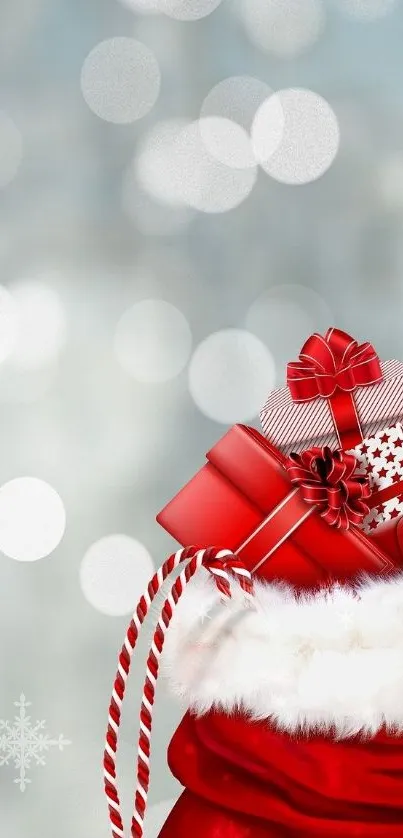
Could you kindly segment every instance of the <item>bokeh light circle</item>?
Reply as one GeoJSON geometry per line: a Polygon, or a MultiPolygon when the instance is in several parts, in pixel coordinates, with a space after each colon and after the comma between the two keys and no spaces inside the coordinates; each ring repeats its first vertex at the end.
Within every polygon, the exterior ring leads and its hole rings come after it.
{"type": "Polygon", "coordinates": [[[12,355],[0,366],[0,403],[14,405],[30,405],[44,398],[48,393],[57,380],[57,365],[53,364],[49,364],[45,367],[34,369],[24,369],[14,366],[12,362],[12,355]]]}
{"type": "Polygon", "coordinates": [[[81,74],[81,87],[84,98],[91,110],[102,119],[114,123],[123,124],[133,122],[145,116],[151,109],[157,100],[160,89],[160,71],[156,57],[146,45],[132,38],[124,37],[116,37],[99,42],[91,51],[84,62],[81,74]]]}
{"type": "Polygon", "coordinates": [[[4,287],[0,285],[0,362],[4,361],[12,352],[16,344],[18,329],[18,316],[16,303],[11,293],[4,287]]]}
{"type": "Polygon", "coordinates": [[[226,424],[251,420],[257,415],[270,389],[274,386],[275,370],[273,358],[267,346],[254,335],[245,330],[232,328],[219,331],[210,335],[197,346],[189,365],[189,389],[192,397],[199,410],[208,417],[218,422],[226,424]]]}
{"type": "Polygon", "coordinates": [[[83,557],[80,568],[80,582],[83,593],[88,602],[96,609],[102,613],[112,616],[123,616],[133,612],[139,599],[146,589],[149,581],[154,572],[154,566],[150,555],[145,546],[135,539],[124,534],[113,534],[104,537],[92,544],[83,557]]]}
{"type": "Polygon", "coordinates": [[[175,140],[175,153],[178,164],[178,194],[185,204],[200,211],[208,213],[219,213],[228,211],[240,205],[248,196],[252,190],[256,180],[256,167],[245,169],[235,169],[221,163],[209,154],[202,137],[203,130],[200,126],[201,120],[193,122],[180,131],[175,140]]]}
{"type": "Polygon", "coordinates": [[[160,0],[119,0],[123,5],[133,11],[138,13],[149,14],[156,14],[160,12],[160,0]]]}
{"type": "Polygon", "coordinates": [[[11,358],[12,365],[22,370],[35,370],[52,363],[56,360],[65,342],[66,336],[66,326],[64,310],[59,296],[55,290],[40,280],[18,280],[9,287],[17,308],[18,328],[17,338],[11,358]]]}
{"type": "Polygon", "coordinates": [[[352,17],[364,21],[374,21],[385,16],[394,11],[397,5],[397,0],[338,0],[339,5],[343,12],[352,17]]]}
{"type": "Polygon", "coordinates": [[[262,50],[283,58],[292,58],[299,55],[314,44],[321,35],[324,25],[325,15],[322,0],[265,0],[240,0],[239,12],[247,33],[251,41],[262,50]]]}
{"type": "Polygon", "coordinates": [[[179,133],[189,122],[184,119],[160,121],[143,137],[139,145],[134,164],[134,172],[139,185],[156,200],[164,204],[175,206],[183,205],[180,195],[179,185],[180,171],[180,159],[176,152],[175,144],[179,133]]]}
{"type": "Polygon", "coordinates": [[[340,134],[337,118],[327,101],[311,90],[290,88],[279,91],[264,102],[257,112],[252,129],[252,137],[256,157],[265,171],[276,180],[288,184],[304,184],[314,181],[324,174],[333,162],[339,148],[340,134]]]}
{"type": "Polygon", "coordinates": [[[23,562],[29,562],[41,559],[52,553],[59,544],[64,534],[66,522],[66,515],[63,503],[57,492],[45,481],[32,477],[22,477],[11,480],[0,487],[0,550],[10,558],[23,562]]]}
{"type": "Polygon", "coordinates": [[[251,131],[252,147],[255,160],[259,162],[262,167],[266,166],[271,157],[280,147],[283,139],[285,127],[285,114],[280,96],[275,93],[268,97],[258,109],[254,118],[251,131]]]}
{"type": "Polygon", "coordinates": [[[193,21],[201,19],[209,15],[218,8],[223,0],[159,0],[159,10],[168,16],[178,20],[187,21],[193,21]]]}
{"type": "Polygon", "coordinates": [[[138,302],[125,312],[118,323],[115,339],[115,354],[121,366],[137,381],[157,383],[167,381],[177,376],[184,368],[190,355],[192,343],[192,336],[189,324],[180,310],[170,303],[157,299],[149,299],[138,302]]]}
{"type": "Polygon", "coordinates": [[[122,186],[122,207],[128,218],[139,232],[147,236],[171,236],[181,233],[191,220],[195,212],[186,206],[172,206],[164,204],[153,198],[141,188],[137,181],[132,166],[125,174],[122,186]]]}
{"type": "Polygon", "coordinates": [[[207,151],[214,159],[228,167],[236,169],[241,169],[256,166],[256,162],[252,154],[250,139],[247,133],[241,126],[229,119],[222,117],[212,116],[201,119],[199,124],[201,137],[207,151]]]}
{"type": "Polygon", "coordinates": [[[17,173],[21,163],[23,154],[23,142],[20,132],[10,117],[2,111],[0,111],[0,188],[8,185],[14,178],[17,173]]]}
{"type": "Polygon", "coordinates": [[[259,296],[250,307],[245,318],[245,327],[267,345],[274,359],[277,373],[277,384],[284,384],[287,363],[297,359],[302,346],[311,333],[317,331],[323,334],[333,323],[333,315],[326,301],[310,288],[296,284],[285,284],[270,288],[259,296]]]}
{"type": "Polygon", "coordinates": [[[272,93],[268,85],[259,79],[248,76],[233,76],[225,79],[213,87],[203,101],[200,113],[201,118],[200,125],[202,139],[208,151],[215,159],[228,166],[236,168],[245,168],[254,167],[256,163],[251,143],[250,132],[257,110],[272,93]]]}
{"type": "Polygon", "coordinates": [[[403,206],[403,154],[396,153],[386,157],[380,161],[377,173],[377,181],[380,195],[382,199],[384,206],[391,210],[400,210],[403,206]]]}

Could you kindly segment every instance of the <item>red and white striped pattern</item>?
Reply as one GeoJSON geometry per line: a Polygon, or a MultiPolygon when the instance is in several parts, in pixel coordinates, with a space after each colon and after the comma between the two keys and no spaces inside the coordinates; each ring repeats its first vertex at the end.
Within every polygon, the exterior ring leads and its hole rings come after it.
{"type": "MultiPolygon", "coordinates": [[[[271,392],[260,413],[260,419],[264,435],[286,455],[293,451],[299,453],[313,445],[329,446],[333,449],[339,446],[327,400],[322,398],[309,402],[296,404],[292,401],[288,388],[284,387],[271,392]]],[[[364,437],[371,437],[387,425],[393,425],[395,421],[403,416],[403,363],[395,359],[381,363],[383,378],[381,383],[371,386],[357,388],[354,393],[354,397],[364,437]]]]}
{"type": "Polygon", "coordinates": [[[147,661],[140,715],[140,732],[139,736],[137,782],[131,832],[132,838],[142,838],[150,775],[150,742],[152,726],[152,714],[160,659],[164,643],[165,636],[177,604],[187,584],[201,566],[205,567],[213,576],[223,599],[231,596],[230,574],[234,574],[245,594],[246,601],[251,604],[253,595],[253,585],[250,573],[230,550],[211,548],[198,550],[194,547],[187,547],[170,556],[154,575],[138,604],[129,626],[119,658],[118,670],[115,679],[109,710],[108,725],[104,756],[104,778],[113,838],[124,838],[124,830],[117,787],[116,763],[117,739],[121,716],[121,710],[132,657],[141,626],[155,597],[169,574],[185,560],[189,560],[175,581],[162,608],[147,661]]]}

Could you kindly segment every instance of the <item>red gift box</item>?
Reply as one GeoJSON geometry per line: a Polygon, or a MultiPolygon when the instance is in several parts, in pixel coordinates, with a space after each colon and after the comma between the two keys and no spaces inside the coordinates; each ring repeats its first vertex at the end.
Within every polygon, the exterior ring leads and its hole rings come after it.
{"type": "Polygon", "coordinates": [[[377,544],[395,562],[396,566],[402,567],[403,563],[403,518],[391,519],[384,523],[375,531],[371,537],[371,541],[377,544]]]}
{"type": "Polygon", "coordinates": [[[324,337],[316,333],[309,338],[302,348],[298,361],[289,363],[287,367],[287,387],[274,390],[269,395],[260,413],[261,422],[264,434],[285,454],[291,451],[301,452],[313,445],[328,445],[332,448],[340,447],[348,451],[356,447],[367,437],[371,437],[380,430],[395,423],[403,414],[403,363],[395,360],[381,362],[373,346],[368,343],[359,345],[350,335],[338,329],[330,328],[324,337]]]}
{"type": "Polygon", "coordinates": [[[384,573],[394,568],[390,559],[379,547],[353,526],[344,531],[328,524],[321,516],[317,506],[307,505],[298,488],[294,489],[286,468],[286,458],[256,430],[242,425],[234,425],[207,454],[207,463],[164,508],[157,517],[157,521],[182,545],[194,544],[200,546],[219,545],[235,551],[248,569],[269,580],[280,579],[302,587],[314,586],[331,580],[346,581],[363,571],[371,573],[384,573]]]}

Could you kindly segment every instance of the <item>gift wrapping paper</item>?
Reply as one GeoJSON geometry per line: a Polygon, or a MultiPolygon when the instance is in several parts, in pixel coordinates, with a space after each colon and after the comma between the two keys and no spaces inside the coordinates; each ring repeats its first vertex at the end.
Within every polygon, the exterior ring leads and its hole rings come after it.
{"type": "MultiPolygon", "coordinates": [[[[315,445],[320,446],[328,446],[332,449],[339,448],[339,443],[327,399],[321,398],[303,403],[296,403],[292,400],[288,387],[283,387],[271,392],[260,413],[260,417],[263,433],[283,454],[288,455],[293,451],[299,453],[315,445]]],[[[372,438],[380,431],[397,423],[403,414],[403,363],[397,360],[389,360],[381,363],[383,380],[377,384],[357,388],[353,395],[364,438],[372,438]]]]}

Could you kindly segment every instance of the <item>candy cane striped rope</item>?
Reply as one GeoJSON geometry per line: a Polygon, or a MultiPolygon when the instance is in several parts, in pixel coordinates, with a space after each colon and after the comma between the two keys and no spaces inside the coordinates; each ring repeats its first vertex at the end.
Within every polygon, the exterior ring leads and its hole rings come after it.
{"type": "Polygon", "coordinates": [[[132,657],[141,626],[145,620],[151,604],[165,580],[176,567],[186,560],[190,560],[175,581],[161,610],[148,658],[141,706],[137,782],[131,832],[133,838],[142,838],[150,774],[150,744],[152,725],[152,714],[160,660],[166,633],[178,602],[187,584],[202,565],[212,574],[223,600],[231,595],[229,572],[236,576],[248,602],[253,598],[253,583],[249,572],[231,551],[212,548],[198,550],[194,547],[187,547],[170,556],[154,575],[138,604],[131,620],[119,658],[118,670],[115,679],[109,710],[108,725],[104,755],[104,778],[113,838],[124,838],[124,830],[117,787],[116,763],[117,739],[121,716],[121,710],[132,657]]]}

